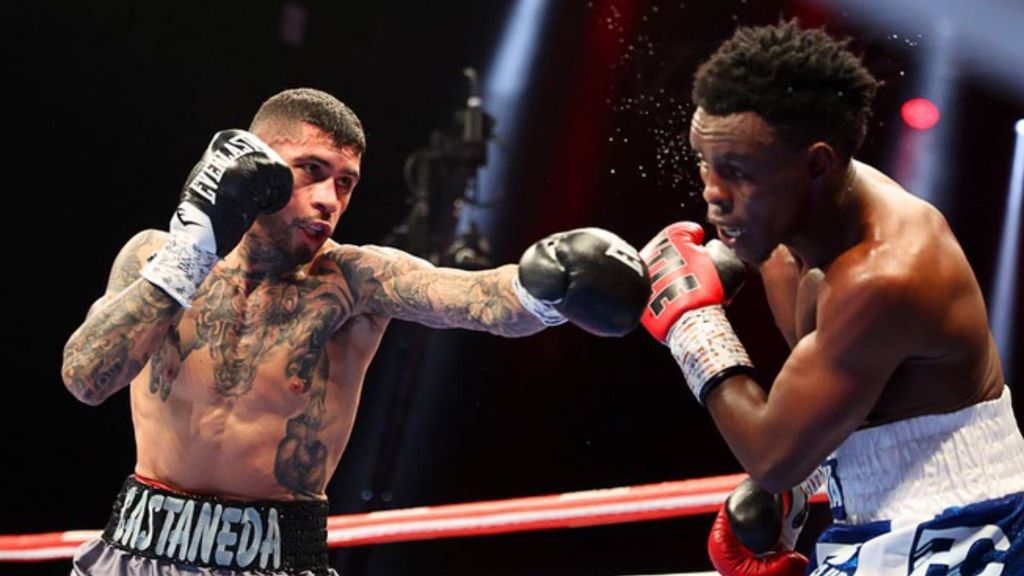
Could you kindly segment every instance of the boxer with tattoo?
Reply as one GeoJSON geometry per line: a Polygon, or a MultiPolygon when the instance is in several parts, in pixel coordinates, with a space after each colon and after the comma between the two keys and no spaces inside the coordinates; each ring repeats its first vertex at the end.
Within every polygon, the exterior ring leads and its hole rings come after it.
{"type": "Polygon", "coordinates": [[[597,335],[622,335],[637,325],[651,288],[637,251],[609,232],[591,228],[553,235],[528,249],[519,264],[476,272],[441,268],[392,248],[340,245],[330,239],[358,184],[365,138],[357,115],[331,95],[312,89],[294,89],[269,98],[258,111],[248,130],[219,131],[186,181],[168,232],[147,230],[127,242],[114,263],[107,289],[66,344],[62,374],[68,390],[85,404],[96,405],[125,387],[130,389],[137,453],[135,470],[122,489],[103,537],[79,548],[73,574],[210,573],[331,574],[326,562],[326,489],[351,433],[364,377],[390,319],[397,318],[440,328],[466,328],[516,338],[568,320],[597,335]]]}

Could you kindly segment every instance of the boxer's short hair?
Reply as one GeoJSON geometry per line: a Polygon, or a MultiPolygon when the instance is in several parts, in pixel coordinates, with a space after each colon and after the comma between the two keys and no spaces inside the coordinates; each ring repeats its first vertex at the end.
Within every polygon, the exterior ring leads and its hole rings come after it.
{"type": "Polygon", "coordinates": [[[739,28],[696,72],[692,96],[694,102],[709,114],[721,116],[752,110],[769,123],[784,142],[796,147],[803,147],[815,141],[825,141],[848,159],[860,148],[866,134],[873,100],[879,83],[863,65],[862,60],[848,49],[849,40],[836,40],[820,29],[801,30],[795,19],[772,26],[739,28]]]}
{"type": "Polygon", "coordinates": [[[283,91],[271,97],[262,104],[251,122],[250,130],[254,130],[261,124],[276,121],[304,122],[317,127],[330,135],[339,148],[350,147],[361,156],[366,150],[366,142],[361,121],[350,108],[333,96],[325,92],[310,88],[297,88],[283,91]]]}

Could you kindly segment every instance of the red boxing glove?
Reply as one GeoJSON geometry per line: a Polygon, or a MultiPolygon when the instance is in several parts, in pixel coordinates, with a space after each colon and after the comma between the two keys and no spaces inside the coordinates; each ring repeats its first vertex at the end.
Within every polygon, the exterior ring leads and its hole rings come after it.
{"type": "Polygon", "coordinates": [[[669,331],[682,314],[690,310],[721,303],[725,300],[723,286],[710,254],[702,245],[704,230],[700,225],[692,222],[677,222],[666,227],[641,250],[641,257],[647,264],[652,284],[653,293],[642,318],[643,325],[658,341],[665,342],[669,331]]]}
{"type": "Polygon", "coordinates": [[[725,316],[722,306],[741,287],[745,268],[733,252],[720,242],[711,241],[706,248],[700,244],[704,235],[702,226],[691,222],[679,222],[665,228],[641,250],[640,254],[647,266],[651,278],[653,293],[641,321],[653,337],[669,346],[696,398],[703,404],[708,393],[717,385],[733,374],[753,371],[753,366],[725,316]]]}
{"type": "Polygon", "coordinates": [[[722,576],[804,576],[808,566],[808,559],[801,554],[792,550],[773,551],[760,555],[743,546],[732,531],[726,511],[726,505],[722,506],[714,522],[709,535],[708,544],[708,552],[713,565],[722,576]]]}

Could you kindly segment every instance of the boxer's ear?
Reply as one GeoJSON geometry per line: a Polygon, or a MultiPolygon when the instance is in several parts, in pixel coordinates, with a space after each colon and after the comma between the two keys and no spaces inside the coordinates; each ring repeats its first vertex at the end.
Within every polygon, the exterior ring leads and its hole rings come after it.
{"type": "Polygon", "coordinates": [[[827,143],[822,141],[818,141],[811,144],[807,149],[807,159],[808,177],[812,182],[820,179],[824,177],[828,174],[838,161],[838,157],[833,147],[827,143]]]}

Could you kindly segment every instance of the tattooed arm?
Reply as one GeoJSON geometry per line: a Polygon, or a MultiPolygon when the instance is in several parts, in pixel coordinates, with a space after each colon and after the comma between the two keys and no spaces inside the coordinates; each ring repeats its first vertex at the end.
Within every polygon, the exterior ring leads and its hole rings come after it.
{"type": "Polygon", "coordinates": [[[118,390],[126,386],[141,370],[163,337],[180,309],[179,305],[163,291],[140,277],[140,271],[149,256],[162,246],[167,233],[148,229],[136,235],[122,248],[113,265],[105,294],[90,307],[85,321],[71,336],[64,348],[62,375],[65,385],[78,400],[91,405],[97,405],[118,390]]]}
{"type": "Polygon", "coordinates": [[[474,272],[438,267],[398,250],[372,246],[361,247],[345,246],[331,252],[329,256],[344,276],[355,300],[355,310],[411,321],[437,328],[461,328],[485,331],[499,335],[513,337],[530,335],[543,329],[544,325],[522,307],[511,286],[517,267],[513,264],[490,270],[474,272]]]}

